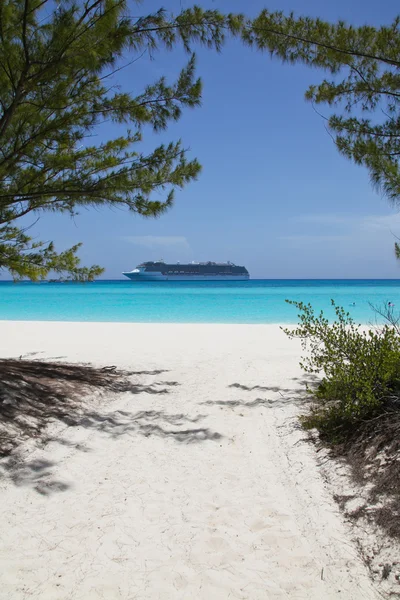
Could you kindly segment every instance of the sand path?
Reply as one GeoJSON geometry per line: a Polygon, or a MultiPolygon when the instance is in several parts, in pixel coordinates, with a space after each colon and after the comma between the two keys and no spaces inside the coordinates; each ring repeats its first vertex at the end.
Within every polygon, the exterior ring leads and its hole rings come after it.
{"type": "Polygon", "coordinates": [[[0,598],[53,600],[216,599],[366,600],[378,597],[318,470],[313,447],[301,441],[303,434],[296,426],[296,415],[301,401],[297,345],[288,341],[277,326],[172,325],[17,323],[0,322],[1,356],[15,356],[27,352],[41,352],[36,357],[49,358],[65,356],[70,360],[114,365],[147,372],[133,376],[142,391],[91,400],[79,427],[49,426],[51,440],[43,447],[25,446],[25,463],[13,477],[3,471],[0,486],[0,598]]]}

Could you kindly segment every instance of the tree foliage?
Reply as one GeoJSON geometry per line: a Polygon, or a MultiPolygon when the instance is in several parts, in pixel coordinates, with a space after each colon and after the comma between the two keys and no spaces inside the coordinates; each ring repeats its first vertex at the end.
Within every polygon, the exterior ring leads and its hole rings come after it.
{"type": "Polygon", "coordinates": [[[335,310],[336,319],[331,325],[322,312],[316,315],[311,305],[300,302],[287,301],[299,310],[300,324],[294,329],[283,329],[290,338],[299,338],[302,342],[303,350],[308,352],[300,364],[306,373],[322,374],[322,381],[311,391],[316,403],[313,412],[302,420],[307,427],[316,427],[324,434],[334,440],[360,422],[382,412],[394,396],[397,401],[400,390],[400,338],[397,327],[393,322],[391,309],[389,312],[389,322],[378,329],[365,330],[360,328],[343,308],[336,306],[332,299],[332,304],[335,310]]]}
{"type": "Polygon", "coordinates": [[[325,104],[332,108],[333,113],[328,119],[328,125],[335,139],[338,150],[345,156],[368,169],[373,183],[381,188],[394,203],[400,203],[400,16],[390,25],[378,28],[366,25],[355,28],[342,21],[332,24],[321,20],[264,10],[243,33],[248,44],[269,52],[273,56],[290,63],[300,63],[325,70],[330,76],[318,85],[309,87],[305,97],[316,105],[325,104]]]}
{"type": "Polygon", "coordinates": [[[3,0],[0,4],[0,268],[8,268],[15,277],[43,278],[51,271],[66,272],[78,279],[90,279],[102,272],[99,266],[81,269],[76,254],[77,246],[60,254],[56,253],[52,244],[33,241],[18,219],[32,213],[39,216],[46,210],[75,214],[82,206],[119,206],[146,217],[158,216],[171,206],[175,190],[195,179],[201,170],[197,159],[190,160],[181,141],[158,145],[150,154],[141,150],[144,125],[155,131],[165,130],[170,122],[178,120],[183,109],[200,105],[202,85],[195,73],[195,55],[191,52],[194,42],[219,51],[227,33],[239,33],[243,24],[242,17],[194,7],[174,16],[163,10],[141,17],[130,15],[128,0],[118,0],[3,0]],[[191,54],[176,81],[169,82],[163,77],[134,94],[119,90],[113,79],[126,62],[133,62],[145,53],[153,54],[159,50],[170,50],[180,44],[191,54]],[[96,135],[105,121],[125,126],[124,134],[96,142],[96,135]]]}

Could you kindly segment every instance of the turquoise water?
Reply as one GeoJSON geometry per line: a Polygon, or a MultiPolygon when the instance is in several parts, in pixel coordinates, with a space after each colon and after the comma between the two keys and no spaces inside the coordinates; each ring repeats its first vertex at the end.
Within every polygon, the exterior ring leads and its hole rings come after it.
{"type": "Polygon", "coordinates": [[[391,301],[400,309],[400,280],[252,280],[245,282],[154,282],[134,283],[127,281],[101,281],[87,284],[49,283],[22,283],[0,282],[0,320],[92,321],[125,322],[239,323],[293,323],[297,321],[297,310],[285,303],[285,299],[311,302],[316,309],[323,309],[328,317],[332,316],[330,298],[345,307],[359,323],[368,323],[374,321],[374,314],[368,303],[381,304],[391,301]]]}

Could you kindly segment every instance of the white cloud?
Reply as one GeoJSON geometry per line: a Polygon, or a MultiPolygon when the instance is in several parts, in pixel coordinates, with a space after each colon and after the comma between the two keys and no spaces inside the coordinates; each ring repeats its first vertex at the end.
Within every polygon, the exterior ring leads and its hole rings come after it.
{"type": "Polygon", "coordinates": [[[334,248],[335,256],[364,257],[367,263],[374,260],[388,261],[388,256],[393,254],[393,246],[396,238],[400,238],[400,213],[391,213],[393,214],[360,216],[354,215],[310,214],[297,217],[292,220],[297,222],[295,232],[279,237],[289,248],[319,253],[330,257],[334,248]]]}
{"type": "Polygon", "coordinates": [[[123,236],[120,239],[135,245],[144,247],[148,248],[171,247],[176,247],[189,249],[190,247],[186,237],[182,236],[155,236],[147,235],[145,236],[123,236]]]}
{"type": "Polygon", "coordinates": [[[396,213],[391,215],[369,216],[363,218],[360,222],[360,228],[364,230],[386,231],[387,232],[393,231],[395,234],[400,228],[400,213],[396,213]]]}
{"type": "Polygon", "coordinates": [[[308,225],[307,230],[304,234],[287,235],[280,239],[309,242],[308,241],[322,242],[349,239],[354,239],[354,236],[361,237],[392,233],[397,236],[400,232],[400,212],[387,215],[372,215],[366,216],[346,215],[324,214],[315,214],[301,215],[294,217],[293,222],[300,224],[308,225]]]}
{"type": "Polygon", "coordinates": [[[327,214],[317,213],[294,216],[285,222],[285,230],[278,233],[282,260],[287,257],[287,266],[280,263],[282,273],[276,273],[280,277],[296,277],[297,271],[304,276],[329,278],[352,277],[367,278],[371,277],[396,278],[400,276],[400,262],[395,258],[394,244],[400,236],[400,213],[387,211],[383,214],[358,215],[350,214],[327,214]]]}
{"type": "Polygon", "coordinates": [[[293,218],[293,221],[300,223],[306,223],[318,225],[327,225],[327,226],[347,224],[354,221],[354,217],[347,216],[335,214],[306,214],[302,215],[299,215],[293,218]]]}
{"type": "Polygon", "coordinates": [[[290,242],[309,243],[315,243],[338,242],[346,240],[350,237],[346,235],[319,235],[307,234],[301,235],[289,235],[281,236],[279,239],[290,242]]]}

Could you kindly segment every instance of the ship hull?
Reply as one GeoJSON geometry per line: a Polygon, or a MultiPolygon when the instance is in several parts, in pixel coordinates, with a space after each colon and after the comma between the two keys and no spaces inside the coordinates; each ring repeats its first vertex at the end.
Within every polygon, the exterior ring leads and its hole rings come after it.
{"type": "Polygon", "coordinates": [[[124,272],[123,274],[132,281],[140,282],[149,281],[244,281],[249,279],[249,274],[239,275],[169,275],[165,275],[161,272],[143,273],[145,272],[138,273],[124,272]]]}

